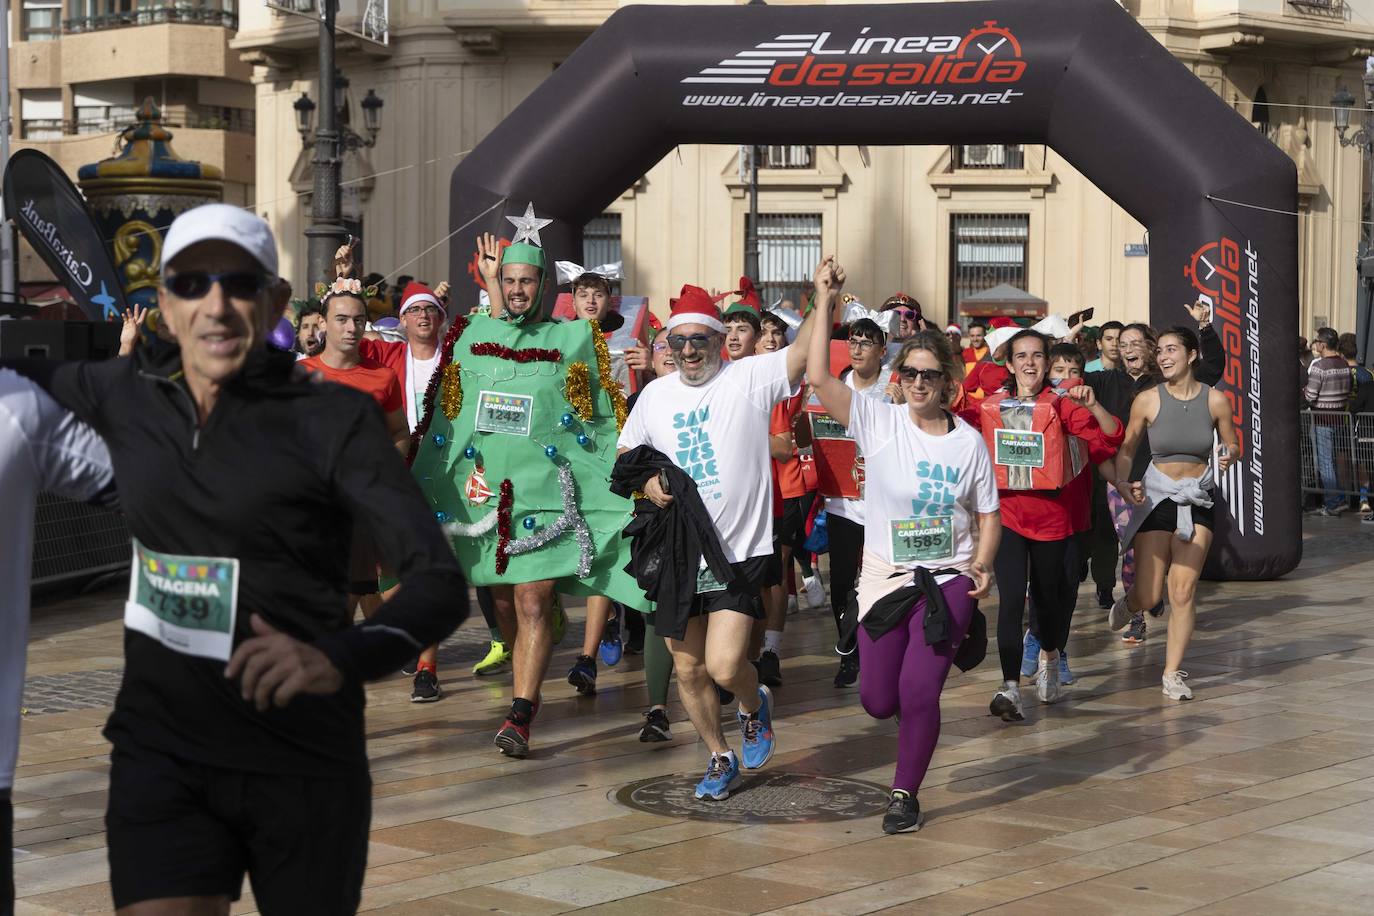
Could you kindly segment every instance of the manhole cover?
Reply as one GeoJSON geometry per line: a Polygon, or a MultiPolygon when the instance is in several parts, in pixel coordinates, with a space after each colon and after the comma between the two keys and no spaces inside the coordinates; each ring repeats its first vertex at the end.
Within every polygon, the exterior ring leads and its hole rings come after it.
{"type": "Polygon", "coordinates": [[[852,779],[782,772],[741,777],[728,798],[722,801],[696,800],[693,790],[701,777],[679,775],[653,778],[633,783],[612,792],[610,798],[625,806],[651,813],[680,818],[766,824],[835,821],[865,817],[884,812],[888,802],[888,790],[875,784],[852,779]]]}

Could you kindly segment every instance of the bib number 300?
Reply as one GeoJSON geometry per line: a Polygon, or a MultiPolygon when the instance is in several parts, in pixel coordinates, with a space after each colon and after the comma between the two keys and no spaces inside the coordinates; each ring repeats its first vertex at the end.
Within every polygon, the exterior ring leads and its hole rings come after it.
{"type": "Polygon", "coordinates": [[[891,522],[891,545],[894,564],[915,562],[922,563],[947,559],[953,556],[953,521],[951,516],[900,518],[891,522]]]}
{"type": "Polygon", "coordinates": [[[135,539],[133,543],[133,564],[129,594],[125,610],[125,626],[160,642],[169,649],[184,654],[228,661],[232,653],[239,580],[239,560],[230,558],[181,556],[150,550],[135,539]]]}
{"type": "Polygon", "coordinates": [[[1017,467],[1043,468],[1045,464],[1045,453],[1044,434],[1040,432],[1003,429],[996,429],[994,462],[999,465],[1017,467]]]}

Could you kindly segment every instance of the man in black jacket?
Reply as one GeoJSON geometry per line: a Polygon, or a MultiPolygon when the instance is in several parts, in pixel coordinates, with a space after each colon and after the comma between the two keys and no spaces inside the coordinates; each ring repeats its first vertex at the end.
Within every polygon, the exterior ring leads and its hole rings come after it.
{"type": "Polygon", "coordinates": [[[107,828],[113,898],[121,913],[224,913],[249,873],[258,907],[265,912],[353,913],[359,904],[370,818],[370,786],[364,740],[363,683],[394,671],[421,648],[444,639],[467,615],[467,588],[454,557],[368,396],[341,386],[296,378],[292,354],[269,351],[265,339],[282,306],[274,240],[265,222],[239,208],[209,204],[179,216],[165,237],[159,306],[179,345],[160,361],[140,354],[101,363],[33,361],[13,364],[106,439],[133,541],[134,561],[125,618],[125,676],[104,734],[113,744],[107,828]],[[356,519],[371,527],[377,548],[399,575],[400,589],[371,619],[355,625],[345,607],[350,534],[356,519]]]}

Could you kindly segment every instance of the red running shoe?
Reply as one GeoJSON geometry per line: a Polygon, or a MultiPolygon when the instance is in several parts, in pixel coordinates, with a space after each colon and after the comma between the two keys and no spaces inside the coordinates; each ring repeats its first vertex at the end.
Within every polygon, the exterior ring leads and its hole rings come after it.
{"type": "Polygon", "coordinates": [[[529,725],[519,725],[507,718],[496,736],[494,742],[503,755],[521,759],[526,758],[529,753],[529,725]]]}

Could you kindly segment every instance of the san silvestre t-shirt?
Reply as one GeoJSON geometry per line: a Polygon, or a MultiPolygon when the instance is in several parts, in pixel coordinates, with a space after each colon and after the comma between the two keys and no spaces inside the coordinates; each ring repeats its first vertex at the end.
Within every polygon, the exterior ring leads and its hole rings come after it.
{"type": "Polygon", "coordinates": [[[645,444],[663,453],[691,476],[720,536],[727,558],[733,563],[769,554],[773,551],[770,465],[767,433],[772,406],[797,392],[787,376],[787,352],[783,350],[723,364],[716,376],[702,386],[685,385],[677,372],[654,380],[644,388],[621,433],[618,445],[626,449],[645,444]]]}
{"type": "Polygon", "coordinates": [[[867,476],[864,500],[865,549],[900,567],[954,568],[967,573],[976,554],[977,513],[991,513],[1000,509],[994,469],[981,434],[956,417],[954,430],[938,437],[921,431],[910,419],[908,407],[856,396],[852,397],[848,430],[865,455],[867,476]]]}

